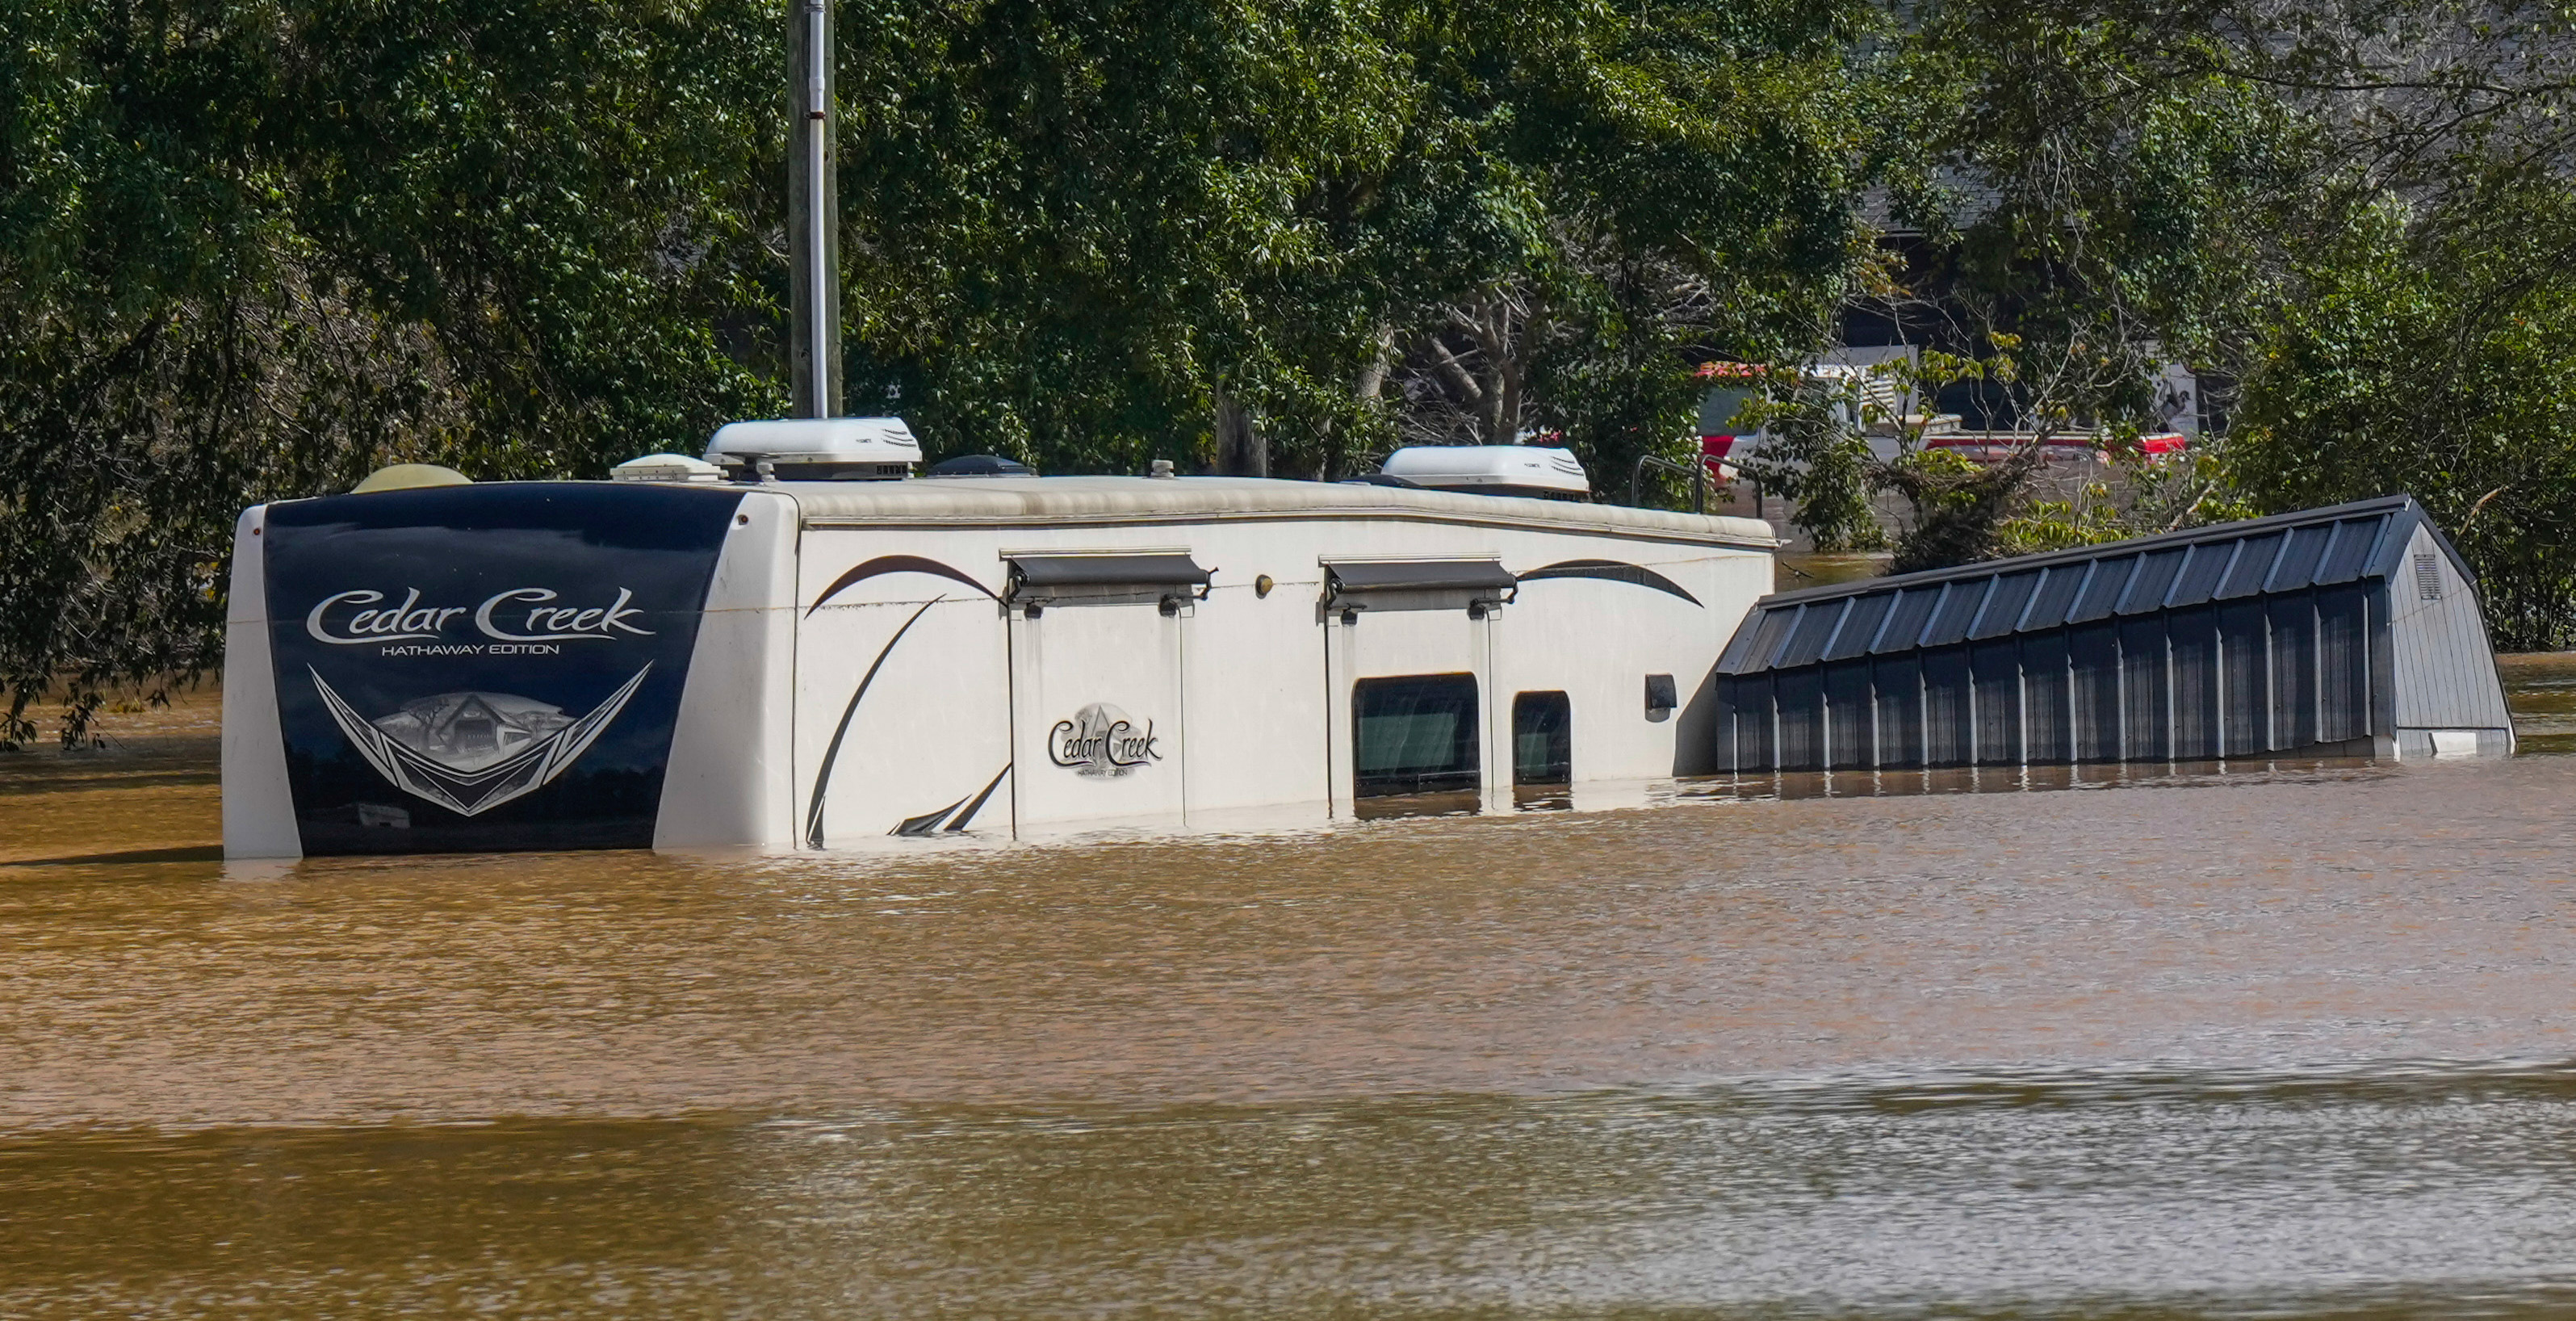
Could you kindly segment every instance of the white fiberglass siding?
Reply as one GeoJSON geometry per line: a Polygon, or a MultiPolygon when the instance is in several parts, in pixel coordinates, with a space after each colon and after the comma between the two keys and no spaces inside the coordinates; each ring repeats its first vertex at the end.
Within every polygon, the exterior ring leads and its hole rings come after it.
{"type": "MultiPolygon", "coordinates": [[[[1569,514],[1677,516],[1573,506],[1500,527],[1372,509],[1126,518],[1107,508],[1082,521],[905,522],[900,510],[816,516],[814,500],[799,548],[794,767],[797,843],[848,844],[902,830],[1040,833],[1105,827],[1319,822],[1352,812],[1351,685],[1364,678],[1418,674],[1474,674],[1480,699],[1486,802],[1509,801],[1511,700],[1520,691],[1566,692],[1572,711],[1573,776],[1578,782],[1639,781],[1702,769],[1707,676],[1738,618],[1769,585],[1772,561],[1753,531],[1706,519],[1619,535],[1577,531],[1569,514]],[[1212,573],[1204,597],[1167,611],[1154,599],[1050,605],[1035,615],[1004,605],[1012,555],[1184,554],[1212,573]],[[1519,576],[1576,566],[1521,583],[1514,601],[1476,617],[1464,598],[1374,604],[1349,617],[1324,607],[1327,562],[1490,558],[1519,576]],[[1672,675],[1683,707],[1650,719],[1644,697],[1649,674],[1672,675]]],[[[1539,504],[1394,492],[1453,514],[1539,504]]]]}

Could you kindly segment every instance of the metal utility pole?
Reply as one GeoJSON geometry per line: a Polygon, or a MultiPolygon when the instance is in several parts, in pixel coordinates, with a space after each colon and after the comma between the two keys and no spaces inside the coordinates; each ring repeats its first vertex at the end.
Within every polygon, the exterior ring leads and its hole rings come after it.
{"type": "Polygon", "coordinates": [[[834,129],[836,122],[830,0],[790,0],[789,53],[793,111],[790,139],[787,237],[791,268],[791,311],[788,353],[796,416],[811,418],[833,417],[841,413],[843,389],[840,341],[834,129]]]}

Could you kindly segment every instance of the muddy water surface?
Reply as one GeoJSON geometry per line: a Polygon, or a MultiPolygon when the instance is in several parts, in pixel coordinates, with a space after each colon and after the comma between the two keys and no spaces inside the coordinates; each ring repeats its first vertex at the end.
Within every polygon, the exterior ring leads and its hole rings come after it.
{"type": "Polygon", "coordinates": [[[834,856],[541,855],[228,867],[218,860],[211,707],[134,717],[106,752],[0,757],[0,1316],[1066,1316],[2559,1315],[2576,1310],[2576,756],[2576,667],[2540,657],[2509,664],[2532,755],[2500,763],[2280,765],[2111,774],[1697,786],[1643,811],[1386,822],[1304,834],[834,856]]]}

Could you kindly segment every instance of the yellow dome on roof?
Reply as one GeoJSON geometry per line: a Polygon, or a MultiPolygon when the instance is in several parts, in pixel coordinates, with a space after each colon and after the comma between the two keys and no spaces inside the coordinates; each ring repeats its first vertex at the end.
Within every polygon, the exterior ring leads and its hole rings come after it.
{"type": "Polygon", "coordinates": [[[370,493],[384,491],[471,484],[472,479],[452,469],[435,464],[399,463],[377,469],[354,488],[351,493],[370,493]]]}

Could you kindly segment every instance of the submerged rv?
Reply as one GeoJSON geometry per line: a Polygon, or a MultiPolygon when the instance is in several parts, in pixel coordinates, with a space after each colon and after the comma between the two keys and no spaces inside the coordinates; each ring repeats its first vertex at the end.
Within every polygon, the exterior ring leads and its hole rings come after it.
{"type": "Polygon", "coordinates": [[[273,503],[248,509],[237,528],[225,693],[225,851],[235,857],[616,847],[836,847],[889,836],[1032,836],[1126,826],[1211,828],[1349,819],[1385,806],[1503,810],[1525,795],[1714,770],[1716,659],[1772,577],[1770,529],[1745,520],[1411,486],[1185,477],[904,477],[919,452],[898,422],[837,419],[729,426],[703,460],[653,455],[608,481],[439,485],[273,503]]]}

